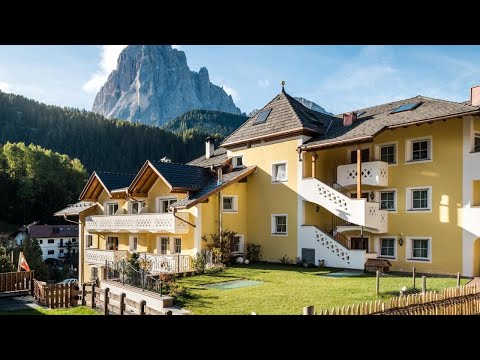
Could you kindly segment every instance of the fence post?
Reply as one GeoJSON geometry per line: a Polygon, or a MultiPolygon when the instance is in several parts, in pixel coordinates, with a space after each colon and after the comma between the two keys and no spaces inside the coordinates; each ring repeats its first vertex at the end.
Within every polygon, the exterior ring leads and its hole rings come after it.
{"type": "Polygon", "coordinates": [[[425,293],[426,291],[426,276],[422,276],[422,293],[425,293]]]}
{"type": "Polygon", "coordinates": [[[303,308],[303,315],[314,315],[314,306],[308,306],[303,308]]]}
{"type": "Polygon", "coordinates": [[[109,315],[108,307],[109,297],[108,299],[109,288],[105,288],[104,293],[104,315],[109,315]]]}
{"type": "Polygon", "coordinates": [[[414,266],[412,270],[413,283],[413,287],[415,290],[416,286],[416,267],[414,266]]]}
{"type": "Polygon", "coordinates": [[[456,286],[459,287],[460,285],[460,272],[458,272],[457,275],[457,279],[456,286]]]}
{"type": "Polygon", "coordinates": [[[49,287],[49,286],[45,286],[44,288],[45,300],[45,304],[48,308],[50,304],[49,287]]]}
{"type": "Polygon", "coordinates": [[[377,269],[376,274],[376,295],[378,298],[380,287],[380,281],[379,272],[377,269]]]}
{"type": "Polygon", "coordinates": [[[141,300],[140,303],[140,315],[145,315],[145,310],[146,302],[145,300],[141,300]]]}
{"type": "Polygon", "coordinates": [[[95,301],[95,285],[96,284],[92,283],[91,296],[91,306],[94,310],[96,306],[95,301]]]}
{"type": "Polygon", "coordinates": [[[86,283],[83,283],[82,286],[82,306],[86,306],[86,283]]]}
{"type": "Polygon", "coordinates": [[[121,293],[120,296],[120,315],[124,315],[124,309],[125,305],[124,303],[126,294],[125,293],[121,293]]]}
{"type": "Polygon", "coordinates": [[[35,292],[34,287],[34,281],[33,276],[31,276],[30,281],[30,291],[32,296],[34,296],[35,292]]]}
{"type": "Polygon", "coordinates": [[[167,310],[165,313],[165,315],[172,315],[172,311],[171,310],[167,310]]]}

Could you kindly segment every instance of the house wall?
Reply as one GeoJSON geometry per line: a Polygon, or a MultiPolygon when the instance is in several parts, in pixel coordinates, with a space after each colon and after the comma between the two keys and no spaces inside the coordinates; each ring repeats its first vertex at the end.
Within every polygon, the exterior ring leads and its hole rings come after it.
{"type": "Polygon", "coordinates": [[[43,260],[50,258],[59,259],[63,259],[63,257],[59,257],[61,248],[63,250],[63,254],[67,254],[67,247],[59,247],[60,241],[62,238],[64,246],[69,240],[72,244],[71,249],[78,253],[78,237],[49,237],[51,238],[37,238],[38,242],[39,240],[39,245],[42,251],[43,260]],[[53,239],[54,241],[52,244],[48,243],[48,239],[53,239]],[[50,255],[48,253],[49,250],[53,250],[55,252],[50,255]],[[40,239],[43,242],[40,245],[40,239]]]}
{"type": "MultiPolygon", "coordinates": [[[[372,144],[365,144],[361,146],[370,146],[371,160],[379,160],[374,158],[376,145],[395,141],[397,145],[397,164],[389,166],[388,189],[397,189],[397,211],[388,213],[388,234],[370,234],[370,249],[374,249],[375,237],[403,237],[404,245],[399,247],[397,240],[397,260],[391,260],[392,270],[410,271],[414,265],[418,272],[454,274],[462,269],[462,230],[459,224],[458,210],[462,205],[462,155],[463,123],[459,118],[422,125],[383,131],[375,138],[372,144]],[[432,201],[431,212],[422,213],[406,211],[406,193],[408,187],[423,187],[432,186],[432,201]],[[432,162],[405,163],[407,139],[425,137],[432,136],[432,162]],[[422,237],[431,238],[431,261],[411,261],[411,252],[407,242],[409,237],[422,237]]],[[[347,151],[350,147],[344,147],[318,152],[317,169],[317,178],[329,184],[336,179],[336,166],[349,163],[349,155],[347,151]]],[[[314,204],[305,203],[305,223],[331,229],[331,215],[322,208],[317,214],[314,204]]],[[[375,201],[379,201],[378,191],[381,187],[362,187],[376,192],[375,201]]],[[[307,160],[304,169],[308,174],[308,167],[312,163],[307,160]]],[[[356,235],[351,232],[347,235],[356,235]]]]}
{"type": "Polygon", "coordinates": [[[295,149],[300,145],[301,138],[292,138],[271,142],[267,142],[260,145],[254,145],[250,148],[243,147],[229,150],[227,156],[243,155],[243,162],[246,166],[257,165],[257,170],[248,177],[248,190],[246,196],[248,207],[248,211],[246,215],[246,226],[248,238],[248,242],[261,245],[262,259],[269,261],[276,261],[284,255],[291,257],[297,256],[297,213],[298,155],[295,149]],[[276,236],[271,234],[271,214],[287,214],[287,236],[276,236]],[[272,163],[287,161],[288,182],[272,183],[272,163]]]}

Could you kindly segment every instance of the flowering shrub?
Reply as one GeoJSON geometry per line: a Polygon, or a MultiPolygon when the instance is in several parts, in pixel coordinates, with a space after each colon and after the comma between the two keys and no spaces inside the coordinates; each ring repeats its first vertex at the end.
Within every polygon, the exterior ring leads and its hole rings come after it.
{"type": "Polygon", "coordinates": [[[224,271],[226,267],[223,263],[218,263],[216,264],[210,264],[205,267],[205,273],[208,274],[213,274],[224,271]]]}

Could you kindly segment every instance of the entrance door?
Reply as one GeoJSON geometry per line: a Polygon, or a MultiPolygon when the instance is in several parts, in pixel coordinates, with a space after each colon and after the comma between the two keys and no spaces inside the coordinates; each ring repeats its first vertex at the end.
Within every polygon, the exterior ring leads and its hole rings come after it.
{"type": "MultiPolygon", "coordinates": [[[[370,158],[370,152],[369,154],[370,149],[368,148],[361,150],[361,162],[368,162],[370,158]]],[[[352,164],[356,164],[357,162],[357,150],[353,150],[352,152],[351,150],[351,162],[352,164]]]]}
{"type": "Polygon", "coordinates": [[[118,250],[118,241],[119,243],[118,237],[109,237],[111,236],[107,237],[107,250],[118,250]]]}
{"type": "Polygon", "coordinates": [[[363,239],[360,237],[352,237],[351,240],[351,249],[363,249],[368,251],[368,238],[364,237],[363,239]]]}

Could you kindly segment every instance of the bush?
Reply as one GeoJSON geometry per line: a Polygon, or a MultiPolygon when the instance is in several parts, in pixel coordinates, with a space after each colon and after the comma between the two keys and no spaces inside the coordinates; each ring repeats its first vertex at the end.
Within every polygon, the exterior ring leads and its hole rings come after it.
{"type": "Polygon", "coordinates": [[[281,258],[280,257],[279,262],[285,265],[290,265],[297,264],[297,262],[296,258],[292,258],[288,257],[286,254],[281,258]]]}
{"type": "Polygon", "coordinates": [[[176,300],[180,297],[182,297],[186,295],[187,291],[185,288],[179,285],[175,282],[174,282],[170,284],[166,290],[165,294],[174,298],[174,300],[176,300]]]}
{"type": "MultiPolygon", "coordinates": [[[[223,230],[220,235],[219,233],[213,234],[209,234],[212,242],[206,246],[211,250],[218,249],[214,254],[215,258],[215,262],[219,261],[223,263],[229,262],[233,248],[235,240],[236,232],[229,230],[223,230]]],[[[207,242],[208,241],[206,236],[203,236],[202,239],[207,242]]]]}
{"type": "Polygon", "coordinates": [[[195,271],[195,273],[199,274],[204,273],[206,265],[206,260],[204,251],[200,252],[196,252],[198,253],[193,257],[192,262],[193,267],[195,271]]]}
{"type": "Polygon", "coordinates": [[[207,265],[205,269],[205,273],[208,274],[213,274],[221,272],[225,270],[226,266],[222,263],[216,263],[218,264],[207,265]]]}
{"type": "Polygon", "coordinates": [[[257,245],[252,243],[248,243],[247,246],[246,257],[249,261],[251,263],[255,263],[259,261],[260,261],[261,245],[257,245]]]}

